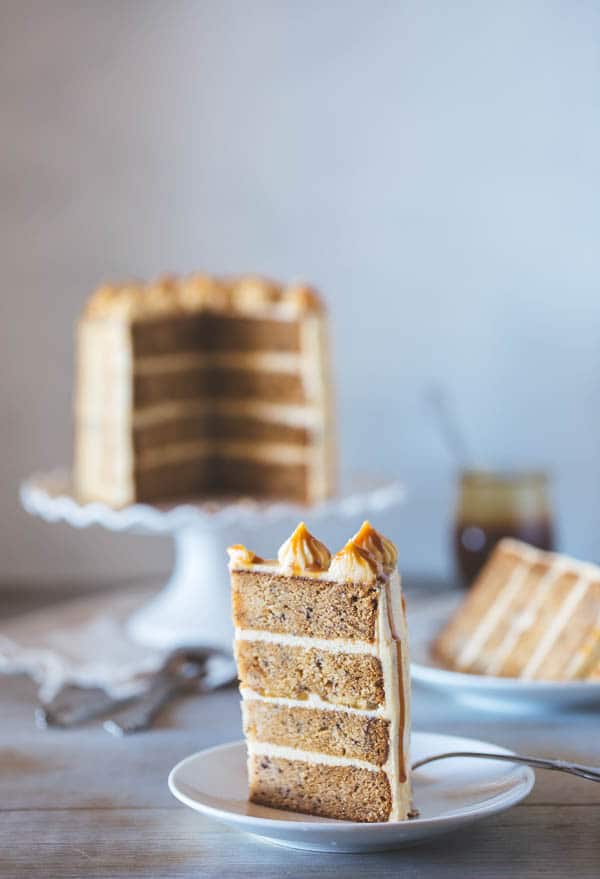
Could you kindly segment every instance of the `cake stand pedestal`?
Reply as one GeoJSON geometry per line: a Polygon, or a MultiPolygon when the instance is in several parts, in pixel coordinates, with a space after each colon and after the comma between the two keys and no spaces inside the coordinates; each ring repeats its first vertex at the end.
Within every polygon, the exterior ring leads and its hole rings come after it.
{"type": "Polygon", "coordinates": [[[59,470],[48,473],[34,475],[21,484],[20,497],[26,511],[49,522],[64,522],[76,528],[98,525],[112,531],[151,535],[171,535],[175,542],[175,562],[170,578],[157,596],[130,617],[128,627],[131,637],[142,644],[163,649],[185,646],[207,646],[231,652],[233,633],[230,608],[230,592],[225,553],[230,531],[243,529],[255,532],[270,524],[289,522],[291,526],[306,517],[312,522],[329,517],[358,517],[382,511],[400,503],[404,497],[404,487],[398,482],[363,476],[354,476],[336,497],[309,507],[287,503],[260,501],[247,498],[198,500],[166,504],[135,504],[117,510],[100,503],[80,503],[73,492],[68,471],[59,470]]]}

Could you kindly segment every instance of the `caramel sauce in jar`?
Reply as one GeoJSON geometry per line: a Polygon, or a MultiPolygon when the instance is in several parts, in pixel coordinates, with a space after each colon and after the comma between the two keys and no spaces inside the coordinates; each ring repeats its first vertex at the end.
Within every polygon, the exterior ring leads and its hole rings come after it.
{"type": "Polygon", "coordinates": [[[456,567],[464,586],[469,586],[481,569],[498,541],[505,537],[512,537],[548,551],[554,549],[554,530],[548,494],[548,479],[546,474],[538,472],[508,473],[476,470],[463,472],[460,479],[458,500],[455,513],[453,541],[456,567]]]}

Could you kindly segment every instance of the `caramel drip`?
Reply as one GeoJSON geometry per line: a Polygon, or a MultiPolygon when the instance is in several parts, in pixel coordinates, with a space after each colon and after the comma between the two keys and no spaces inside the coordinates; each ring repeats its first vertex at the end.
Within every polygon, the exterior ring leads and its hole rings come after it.
{"type": "Polygon", "coordinates": [[[402,646],[400,641],[396,641],[397,663],[399,688],[398,686],[399,706],[398,752],[398,775],[400,783],[406,782],[407,778],[406,764],[403,744],[406,719],[406,708],[403,681],[403,667],[402,646]]]}
{"type": "MultiPolygon", "coordinates": [[[[395,622],[393,617],[391,597],[391,583],[388,578],[385,583],[386,597],[386,605],[389,629],[395,646],[396,654],[399,708],[398,741],[398,773],[399,781],[403,784],[407,779],[406,764],[404,752],[404,731],[406,720],[406,708],[403,678],[402,642],[396,636],[395,622]]],[[[406,607],[404,595],[402,595],[402,606],[404,615],[406,607]]],[[[370,523],[365,522],[360,531],[370,523]]]]}

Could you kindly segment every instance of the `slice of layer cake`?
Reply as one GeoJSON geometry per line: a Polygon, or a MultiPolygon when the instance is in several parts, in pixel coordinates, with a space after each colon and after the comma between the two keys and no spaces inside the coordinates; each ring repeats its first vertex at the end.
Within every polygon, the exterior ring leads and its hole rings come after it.
{"type": "Polygon", "coordinates": [[[600,568],[560,555],[542,551],[513,539],[506,539],[500,542],[473,585],[465,601],[434,642],[434,653],[447,667],[464,672],[529,679],[552,680],[591,679],[597,672],[600,661],[600,568]]]}
{"type": "Polygon", "coordinates": [[[365,522],[358,533],[332,558],[326,546],[310,534],[302,522],[280,549],[277,560],[263,560],[240,545],[229,548],[234,623],[236,628],[235,650],[241,687],[244,728],[247,742],[250,801],[268,806],[327,817],[366,822],[407,819],[410,808],[409,758],[409,665],[405,610],[394,545],[365,522]]]}
{"type": "Polygon", "coordinates": [[[333,435],[325,309],[317,293],[303,285],[283,286],[261,278],[244,277],[229,281],[197,275],[181,279],[169,278],[150,285],[126,285],[100,288],[88,301],[78,326],[77,382],[75,408],[75,489],[82,500],[99,500],[118,507],[132,502],[195,495],[252,495],[313,503],[331,494],[333,483],[333,435]]]}

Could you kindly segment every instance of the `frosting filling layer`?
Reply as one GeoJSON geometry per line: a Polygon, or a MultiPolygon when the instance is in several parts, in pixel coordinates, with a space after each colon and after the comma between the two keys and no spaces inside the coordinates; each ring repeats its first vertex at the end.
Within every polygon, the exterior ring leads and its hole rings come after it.
{"type": "Polygon", "coordinates": [[[153,375],[202,368],[238,369],[294,374],[302,370],[304,357],[298,353],[265,351],[257,352],[201,351],[172,354],[165,354],[135,358],[133,362],[133,375],[153,375]]]}
{"type": "Polygon", "coordinates": [[[250,688],[242,686],[240,690],[244,701],[257,701],[294,708],[299,708],[325,710],[336,712],[341,712],[366,717],[386,717],[384,705],[374,709],[362,709],[328,702],[322,699],[316,694],[309,694],[306,699],[293,699],[284,697],[264,696],[251,690],[250,688]]]}
{"type": "Polygon", "coordinates": [[[252,630],[236,629],[235,635],[236,640],[269,642],[287,646],[323,650],[334,653],[344,653],[367,654],[379,657],[378,644],[364,641],[339,639],[325,639],[270,632],[261,630],[252,630]]]}
{"type": "Polygon", "coordinates": [[[225,458],[229,457],[253,460],[263,460],[272,463],[295,465],[311,465],[316,454],[314,449],[291,444],[278,444],[262,442],[251,443],[244,441],[217,440],[213,441],[201,440],[191,442],[177,443],[144,451],[140,456],[137,465],[138,470],[162,466],[169,463],[213,457],[225,458]]]}
{"type": "Polygon", "coordinates": [[[350,758],[330,755],[318,752],[311,752],[289,747],[254,741],[247,741],[247,747],[249,755],[257,755],[275,757],[289,760],[293,760],[330,765],[344,766],[365,769],[375,772],[386,771],[372,763],[355,758],[350,758]]]}

